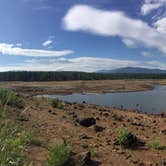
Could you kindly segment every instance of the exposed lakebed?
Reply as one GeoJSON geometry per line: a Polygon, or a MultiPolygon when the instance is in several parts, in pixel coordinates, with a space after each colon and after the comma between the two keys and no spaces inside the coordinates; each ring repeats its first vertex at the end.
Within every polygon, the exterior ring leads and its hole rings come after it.
{"type": "Polygon", "coordinates": [[[124,109],[132,109],[141,111],[149,113],[153,113],[157,114],[158,113],[165,112],[166,110],[166,86],[154,86],[156,87],[152,90],[136,92],[129,92],[113,93],[99,94],[95,94],[91,93],[83,94],[74,93],[70,95],[40,95],[40,97],[53,98],[57,98],[64,101],[71,102],[76,102],[81,103],[84,101],[90,104],[91,104],[114,107],[124,109]]]}

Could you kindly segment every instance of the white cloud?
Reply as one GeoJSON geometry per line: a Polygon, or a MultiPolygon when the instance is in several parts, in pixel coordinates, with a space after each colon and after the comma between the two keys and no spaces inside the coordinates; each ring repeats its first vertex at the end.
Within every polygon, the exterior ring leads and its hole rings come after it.
{"type": "Polygon", "coordinates": [[[10,65],[0,66],[0,71],[8,71],[15,70],[20,71],[18,70],[33,71],[78,71],[93,72],[101,70],[108,70],[117,68],[122,67],[129,67],[127,66],[134,67],[155,68],[162,69],[166,69],[166,63],[162,62],[154,61],[148,61],[148,62],[129,60],[123,60],[108,58],[104,58],[86,57],[81,57],[77,58],[73,58],[67,59],[68,58],[48,59],[35,59],[29,60],[21,64],[10,65]]]}
{"type": "Polygon", "coordinates": [[[147,15],[151,13],[153,11],[157,9],[166,5],[166,0],[145,0],[145,3],[142,5],[141,10],[142,15],[147,15]]]}
{"type": "Polygon", "coordinates": [[[166,36],[166,17],[165,17],[161,19],[159,19],[156,23],[155,21],[154,25],[159,32],[165,34],[166,36]]]}
{"type": "Polygon", "coordinates": [[[142,56],[150,58],[151,57],[153,57],[153,53],[152,55],[151,53],[146,51],[142,51],[141,54],[142,56]]]}
{"type": "Polygon", "coordinates": [[[45,47],[49,47],[47,48],[51,47],[52,43],[53,45],[53,41],[55,37],[56,36],[50,35],[52,36],[49,36],[47,40],[42,43],[42,45],[45,47]]]}
{"type": "Polygon", "coordinates": [[[17,48],[18,47],[22,47],[22,43],[16,43],[17,48]]]}
{"type": "Polygon", "coordinates": [[[130,48],[134,48],[138,46],[137,45],[136,42],[130,39],[125,38],[123,39],[122,40],[122,41],[126,46],[130,48]]]}
{"type": "Polygon", "coordinates": [[[153,47],[158,49],[164,53],[166,53],[166,36],[165,36],[160,33],[154,28],[151,27],[146,23],[140,20],[133,19],[126,16],[123,12],[111,11],[97,9],[86,5],[76,5],[70,9],[66,15],[63,19],[64,27],[66,30],[75,31],[85,31],[90,33],[99,35],[104,36],[118,36],[123,38],[127,38],[143,44],[148,47],[153,47]]]}
{"type": "Polygon", "coordinates": [[[41,44],[45,47],[46,47],[50,46],[53,42],[53,40],[49,39],[45,41],[41,44]]]}
{"type": "Polygon", "coordinates": [[[150,13],[154,10],[159,8],[159,7],[163,5],[159,3],[154,3],[156,4],[145,4],[141,7],[141,11],[142,15],[146,15],[150,13]]]}
{"type": "Polygon", "coordinates": [[[40,57],[55,57],[64,56],[70,54],[74,53],[72,52],[74,51],[70,50],[54,51],[43,50],[37,49],[26,49],[18,47],[17,47],[13,44],[0,43],[0,54],[7,55],[12,55],[23,56],[40,57]]]}

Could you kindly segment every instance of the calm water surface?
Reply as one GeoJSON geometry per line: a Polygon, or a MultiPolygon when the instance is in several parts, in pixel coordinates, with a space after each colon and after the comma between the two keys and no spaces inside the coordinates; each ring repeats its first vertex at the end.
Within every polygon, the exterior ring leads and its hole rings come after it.
{"type": "Polygon", "coordinates": [[[87,103],[105,106],[109,106],[118,108],[131,109],[136,109],[145,112],[151,113],[155,113],[166,112],[166,86],[156,86],[153,90],[137,92],[114,93],[100,94],[79,94],[75,93],[71,95],[42,95],[43,97],[52,98],[58,98],[64,101],[73,102],[77,102],[82,103],[80,102],[86,101],[87,103]]]}

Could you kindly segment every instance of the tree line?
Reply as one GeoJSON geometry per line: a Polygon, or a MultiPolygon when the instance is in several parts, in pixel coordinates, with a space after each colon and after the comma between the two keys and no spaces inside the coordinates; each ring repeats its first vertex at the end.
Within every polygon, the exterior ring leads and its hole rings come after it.
{"type": "Polygon", "coordinates": [[[95,80],[118,79],[166,79],[166,74],[128,74],[124,73],[118,74],[113,74],[95,73],[77,72],[69,72],[65,71],[55,72],[40,72],[22,71],[13,71],[9,72],[0,72],[0,81],[60,81],[79,80],[95,80]]]}

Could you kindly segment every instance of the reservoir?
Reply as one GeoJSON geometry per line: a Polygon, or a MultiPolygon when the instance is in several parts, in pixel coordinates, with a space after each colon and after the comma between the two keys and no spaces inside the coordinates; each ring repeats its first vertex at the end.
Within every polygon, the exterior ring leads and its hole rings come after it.
{"type": "Polygon", "coordinates": [[[39,97],[53,98],[57,98],[64,101],[71,102],[75,102],[82,103],[84,100],[86,103],[98,105],[107,106],[125,109],[132,109],[142,111],[144,112],[158,114],[156,113],[166,112],[166,86],[154,86],[156,87],[152,90],[136,92],[128,92],[116,93],[96,94],[91,93],[85,94],[80,94],[76,93],[69,95],[42,95],[39,97]]]}

